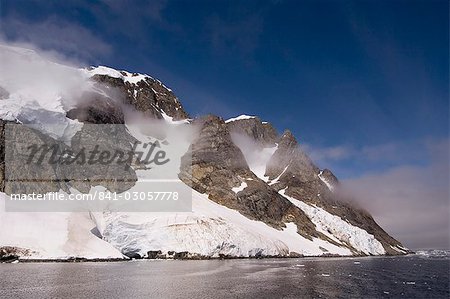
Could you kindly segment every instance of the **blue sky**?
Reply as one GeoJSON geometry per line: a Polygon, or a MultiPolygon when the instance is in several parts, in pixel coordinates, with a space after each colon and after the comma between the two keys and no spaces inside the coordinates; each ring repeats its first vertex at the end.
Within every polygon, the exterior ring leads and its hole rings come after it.
{"type": "MultiPolygon", "coordinates": [[[[433,173],[435,165],[448,165],[449,101],[449,30],[448,1],[168,1],[66,1],[0,0],[1,38],[6,41],[28,43],[45,50],[56,51],[69,58],[84,64],[104,65],[149,74],[160,79],[179,96],[188,112],[194,116],[212,113],[227,118],[242,114],[256,115],[274,124],[279,131],[289,128],[320,166],[332,169],[339,178],[355,183],[374,176],[392,181],[391,173],[404,168],[420,173],[433,173]]],[[[440,182],[439,203],[448,201],[448,166],[436,180],[440,182]]]]}
{"type": "Polygon", "coordinates": [[[192,116],[213,113],[228,118],[242,113],[257,115],[271,122],[281,131],[289,127],[308,148],[326,149],[318,159],[321,166],[333,168],[341,178],[352,177],[371,170],[382,170],[396,163],[392,161],[353,165],[351,156],[367,147],[398,143],[421,147],[419,152],[408,157],[400,156],[402,162],[427,163],[422,143],[431,138],[446,138],[448,134],[448,1],[354,1],[131,1],[3,1],[1,3],[1,27],[6,39],[30,42],[42,48],[59,51],[86,64],[99,64],[151,74],[172,87],[192,116]]]}

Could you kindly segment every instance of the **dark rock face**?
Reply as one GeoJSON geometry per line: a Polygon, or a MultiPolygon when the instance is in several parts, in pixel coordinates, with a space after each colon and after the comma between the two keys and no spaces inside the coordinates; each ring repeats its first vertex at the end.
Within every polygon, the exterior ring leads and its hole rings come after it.
{"type": "Polygon", "coordinates": [[[273,145],[278,139],[278,134],[271,124],[267,123],[263,123],[258,117],[253,117],[255,118],[244,119],[232,121],[227,123],[228,130],[232,133],[242,134],[251,138],[265,145],[273,145]]]}
{"type": "Polygon", "coordinates": [[[143,257],[137,252],[128,251],[126,252],[122,252],[122,254],[131,259],[143,259],[143,257]]]}
{"type": "Polygon", "coordinates": [[[173,251],[170,251],[166,253],[164,253],[160,250],[156,250],[154,251],[148,251],[147,255],[147,259],[164,259],[185,260],[199,260],[210,259],[211,257],[199,254],[186,251],[177,252],[173,251]]]}
{"type": "Polygon", "coordinates": [[[125,122],[124,115],[120,104],[116,101],[108,97],[102,96],[100,94],[96,93],[89,92],[84,94],[83,98],[83,102],[77,105],[77,107],[72,109],[67,112],[67,117],[71,119],[76,119],[83,123],[100,124],[124,124],[125,122]]]}
{"type": "Polygon", "coordinates": [[[156,259],[161,257],[162,255],[162,251],[160,250],[156,250],[158,251],[148,251],[147,256],[148,259],[156,259]]]}
{"type": "Polygon", "coordinates": [[[176,252],[174,255],[174,259],[187,259],[189,255],[189,252],[185,251],[181,252],[176,252]]]}
{"type": "Polygon", "coordinates": [[[147,76],[145,80],[140,81],[136,84],[129,83],[120,78],[115,78],[105,75],[97,75],[92,76],[92,79],[102,84],[115,88],[120,93],[123,98],[123,103],[131,105],[137,110],[152,118],[163,119],[162,112],[164,112],[175,120],[186,119],[190,117],[184,110],[181,104],[176,96],[160,82],[147,76]]]}
{"type": "Polygon", "coordinates": [[[32,251],[28,249],[18,247],[8,246],[4,246],[0,247],[0,262],[7,262],[5,263],[11,262],[17,260],[21,257],[27,256],[31,255],[32,251]]]}
{"type": "Polygon", "coordinates": [[[285,222],[293,222],[297,225],[299,233],[306,237],[310,238],[317,235],[313,224],[305,214],[252,173],[248,167],[241,151],[233,143],[226,125],[222,119],[214,116],[209,116],[197,121],[202,128],[198,137],[190,147],[189,159],[182,160],[182,168],[180,174],[180,179],[197,191],[209,194],[209,198],[218,203],[238,211],[249,218],[262,221],[278,229],[285,227],[285,222]],[[236,194],[231,188],[238,187],[244,183],[248,186],[236,194]]]}

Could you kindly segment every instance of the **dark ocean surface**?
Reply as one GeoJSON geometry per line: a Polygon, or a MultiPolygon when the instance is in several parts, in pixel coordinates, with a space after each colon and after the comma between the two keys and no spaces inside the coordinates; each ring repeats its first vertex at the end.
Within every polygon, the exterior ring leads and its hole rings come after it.
{"type": "Polygon", "coordinates": [[[309,258],[287,259],[175,261],[155,261],[145,260],[125,262],[47,263],[32,263],[0,264],[0,298],[237,298],[450,298],[449,287],[450,260],[447,253],[435,251],[400,257],[332,258],[309,258]]]}

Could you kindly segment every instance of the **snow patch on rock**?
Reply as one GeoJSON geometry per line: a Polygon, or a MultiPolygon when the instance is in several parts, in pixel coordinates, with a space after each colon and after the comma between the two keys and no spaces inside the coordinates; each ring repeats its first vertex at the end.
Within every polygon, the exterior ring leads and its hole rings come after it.
{"type": "Polygon", "coordinates": [[[290,165],[289,163],[280,174],[274,179],[269,183],[269,185],[273,185],[277,183],[281,177],[286,171],[290,165]]]}
{"type": "Polygon", "coordinates": [[[87,76],[91,77],[98,74],[99,75],[106,75],[115,78],[119,78],[126,82],[128,82],[132,84],[136,84],[141,81],[147,79],[145,78],[149,78],[153,79],[152,77],[147,75],[134,73],[135,74],[124,71],[120,71],[104,66],[99,66],[94,68],[88,69],[84,69],[84,71],[89,75],[87,76]]]}
{"type": "Polygon", "coordinates": [[[256,116],[242,115],[238,116],[234,118],[231,118],[225,121],[225,123],[234,122],[232,121],[242,120],[256,118],[256,116]]]}
{"type": "Polygon", "coordinates": [[[184,124],[186,124],[190,122],[190,119],[184,119],[175,121],[172,117],[168,115],[163,111],[161,111],[161,114],[166,123],[173,125],[184,124]]]}
{"type": "Polygon", "coordinates": [[[244,180],[244,182],[242,182],[240,186],[232,188],[232,191],[236,193],[237,193],[244,190],[247,186],[247,184],[244,180]]]}
{"type": "Polygon", "coordinates": [[[323,183],[328,187],[330,191],[333,191],[334,190],[334,186],[328,182],[328,180],[324,177],[322,176],[323,172],[322,170],[321,170],[318,175],[318,176],[323,183]]]}
{"type": "Polygon", "coordinates": [[[115,78],[119,78],[126,82],[132,84],[136,84],[140,82],[140,81],[144,81],[148,79],[155,80],[168,91],[171,92],[172,90],[166,86],[160,81],[146,74],[132,73],[125,71],[120,71],[109,67],[103,66],[99,66],[86,69],[82,69],[83,73],[87,74],[87,77],[91,77],[95,75],[106,75],[115,78]]]}

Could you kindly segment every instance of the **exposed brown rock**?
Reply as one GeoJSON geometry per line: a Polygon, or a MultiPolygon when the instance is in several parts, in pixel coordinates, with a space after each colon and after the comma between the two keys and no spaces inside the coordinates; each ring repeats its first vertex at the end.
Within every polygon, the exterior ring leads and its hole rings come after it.
{"type": "Polygon", "coordinates": [[[278,134],[271,124],[267,123],[263,123],[257,116],[253,118],[243,119],[232,121],[227,123],[228,130],[233,133],[241,134],[251,138],[256,141],[261,143],[264,145],[273,145],[277,142],[278,138],[278,134]]]}
{"type": "Polygon", "coordinates": [[[183,181],[197,191],[209,194],[209,198],[218,203],[238,211],[249,218],[261,221],[279,229],[285,227],[285,222],[293,222],[297,225],[299,233],[306,237],[317,236],[314,226],[304,213],[251,172],[240,149],[233,143],[226,124],[221,118],[214,116],[208,116],[196,121],[201,127],[200,134],[191,146],[189,154],[183,158],[180,177],[183,181]],[[240,186],[244,182],[248,184],[246,188],[236,194],[231,188],[240,186]]]}
{"type": "Polygon", "coordinates": [[[152,78],[148,77],[144,80],[139,81],[137,84],[132,84],[120,78],[115,78],[105,75],[101,75],[97,74],[92,77],[92,79],[102,84],[105,84],[116,89],[122,98],[123,103],[131,105],[138,111],[142,112],[146,115],[155,118],[162,119],[162,112],[164,112],[175,120],[186,119],[190,117],[184,110],[180,102],[176,96],[160,82],[152,78]]]}

